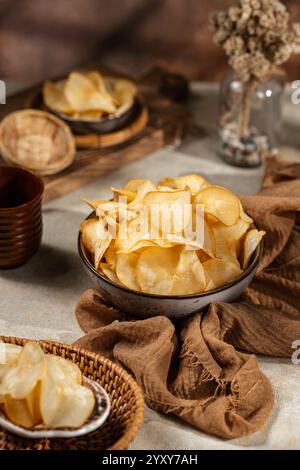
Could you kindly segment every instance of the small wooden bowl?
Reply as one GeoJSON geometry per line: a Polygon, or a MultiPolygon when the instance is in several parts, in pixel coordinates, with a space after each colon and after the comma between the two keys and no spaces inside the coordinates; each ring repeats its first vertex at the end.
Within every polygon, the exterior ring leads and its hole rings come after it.
{"type": "Polygon", "coordinates": [[[44,111],[31,109],[27,109],[14,112],[6,116],[2,121],[0,125],[0,149],[3,159],[8,162],[37,172],[42,175],[51,175],[59,172],[71,165],[75,157],[75,141],[70,129],[62,120],[51,114],[44,111]]]}
{"type": "Polygon", "coordinates": [[[60,113],[51,108],[46,107],[47,110],[55,115],[68,124],[73,131],[78,134],[86,134],[95,133],[101,135],[105,135],[109,133],[113,133],[125,128],[135,120],[140,110],[140,104],[138,99],[136,98],[130,108],[122,114],[116,116],[112,115],[101,118],[98,120],[88,120],[76,119],[62,113],[60,113]]]}

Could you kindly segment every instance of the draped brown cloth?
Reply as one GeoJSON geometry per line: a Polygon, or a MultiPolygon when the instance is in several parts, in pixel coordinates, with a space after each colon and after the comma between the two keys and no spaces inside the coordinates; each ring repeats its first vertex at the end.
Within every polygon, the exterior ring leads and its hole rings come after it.
{"type": "Polygon", "coordinates": [[[221,303],[212,304],[203,319],[197,314],[175,326],[168,318],[161,316],[144,320],[136,320],[105,304],[96,290],[88,290],[81,297],[76,308],[76,316],[86,335],[75,344],[101,354],[117,362],[130,371],[142,388],[148,405],[159,412],[176,415],[204,432],[229,439],[253,433],[263,427],[272,409],[274,400],[271,384],[259,369],[255,353],[273,357],[290,358],[293,352],[292,343],[300,337],[300,165],[283,163],[276,160],[268,160],[266,166],[266,171],[262,189],[257,195],[241,198],[245,209],[255,220],[259,228],[266,231],[264,253],[257,276],[239,301],[231,304],[221,303]]]}

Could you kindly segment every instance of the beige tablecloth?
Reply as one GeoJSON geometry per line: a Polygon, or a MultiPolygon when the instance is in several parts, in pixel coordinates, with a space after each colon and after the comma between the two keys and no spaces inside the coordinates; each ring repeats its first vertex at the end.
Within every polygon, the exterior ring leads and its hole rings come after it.
{"type": "MultiPolygon", "coordinates": [[[[174,176],[194,172],[200,172],[214,183],[223,184],[240,194],[254,194],[260,186],[262,169],[246,170],[225,166],[216,155],[217,140],[214,134],[216,111],[216,91],[214,87],[199,84],[194,86],[195,96],[193,102],[197,112],[198,128],[194,129],[194,134],[176,149],[165,149],[108,175],[81,189],[65,197],[47,204],[44,208],[44,232],[43,245],[39,253],[23,268],[11,271],[0,271],[0,334],[49,339],[71,342],[83,335],[74,316],[74,307],[78,297],[89,285],[77,255],[77,231],[79,223],[88,211],[79,198],[104,198],[108,196],[110,186],[118,187],[133,177],[145,177],[157,180],[164,176],[174,176]]],[[[300,406],[299,393],[300,365],[294,365],[288,360],[274,360],[261,357],[259,361],[261,369],[271,381],[276,397],[276,404],[265,428],[261,431],[246,438],[224,441],[204,434],[180,422],[175,418],[165,417],[147,408],[143,426],[132,446],[133,449],[247,449],[300,449],[300,406]]],[[[294,155],[300,160],[297,150],[290,150],[284,154],[289,158],[294,155]]],[[[286,127],[285,134],[291,136],[290,129],[286,127]]]]}

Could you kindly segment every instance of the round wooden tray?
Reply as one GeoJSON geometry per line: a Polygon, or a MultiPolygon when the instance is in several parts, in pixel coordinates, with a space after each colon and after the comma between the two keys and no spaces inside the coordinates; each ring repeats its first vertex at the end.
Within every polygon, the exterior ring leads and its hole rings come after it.
{"type": "MultiPolygon", "coordinates": [[[[110,415],[103,426],[91,434],[76,438],[56,439],[25,439],[9,433],[0,428],[0,450],[124,450],[128,449],[143,421],[144,407],[144,401],[139,387],[130,375],[117,365],[102,356],[64,344],[40,341],[39,343],[44,351],[70,360],[78,365],[83,375],[99,383],[109,395],[111,407],[110,415]]],[[[23,346],[27,340],[13,337],[0,337],[0,341],[11,343],[23,346]]]]}
{"type": "Polygon", "coordinates": [[[0,149],[2,157],[6,162],[20,166],[37,172],[42,175],[51,175],[60,172],[71,164],[75,157],[75,143],[74,138],[69,128],[64,122],[53,115],[44,111],[33,109],[16,111],[5,116],[0,125],[0,149]]]}
{"type": "MultiPolygon", "coordinates": [[[[89,148],[108,148],[126,142],[140,133],[147,125],[149,116],[147,108],[142,97],[138,95],[136,110],[131,119],[125,127],[109,133],[101,134],[94,133],[86,134],[81,134],[73,132],[77,147],[82,149],[89,148]]],[[[41,89],[39,88],[28,99],[25,104],[27,107],[40,109],[44,110],[45,108],[43,101],[41,89]]]]}
{"type": "Polygon", "coordinates": [[[147,109],[145,105],[140,107],[139,112],[133,121],[124,128],[119,130],[112,133],[104,134],[97,134],[75,135],[75,141],[78,148],[105,148],[120,144],[125,142],[129,140],[137,135],[147,126],[148,120],[148,113],[147,109]]]}

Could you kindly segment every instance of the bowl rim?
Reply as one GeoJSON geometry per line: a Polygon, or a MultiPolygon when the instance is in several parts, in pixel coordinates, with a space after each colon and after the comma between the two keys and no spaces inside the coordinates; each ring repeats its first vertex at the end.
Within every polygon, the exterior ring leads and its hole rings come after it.
{"type": "MultiPolygon", "coordinates": [[[[252,271],[256,269],[261,259],[263,244],[263,240],[260,242],[252,256],[252,262],[244,272],[240,276],[218,288],[201,293],[181,295],[167,295],[146,293],[128,288],[120,284],[115,283],[98,272],[87,257],[83,248],[82,235],[80,230],[79,230],[77,243],[78,251],[81,260],[90,270],[94,274],[109,285],[137,296],[149,298],[172,300],[177,299],[196,299],[205,297],[219,293],[237,284],[249,276],[252,271]]],[[[95,210],[84,219],[86,220],[92,217],[95,214],[95,210]]],[[[256,227],[254,223],[252,225],[256,227]]]]}

